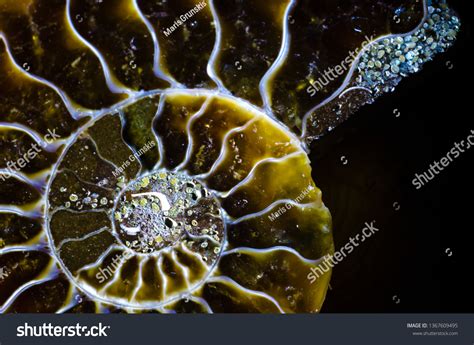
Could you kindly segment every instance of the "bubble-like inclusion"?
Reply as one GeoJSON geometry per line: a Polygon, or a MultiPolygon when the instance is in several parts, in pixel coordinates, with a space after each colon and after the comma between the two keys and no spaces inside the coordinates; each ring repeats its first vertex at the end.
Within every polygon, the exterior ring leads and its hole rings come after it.
{"type": "Polygon", "coordinates": [[[114,212],[115,230],[124,244],[138,253],[150,253],[184,243],[189,249],[198,254],[207,262],[214,262],[219,254],[224,237],[224,223],[221,217],[221,212],[219,203],[201,183],[183,174],[161,171],[140,178],[132,182],[120,195],[114,212]],[[199,246],[194,240],[199,238],[207,238],[199,246]]]}

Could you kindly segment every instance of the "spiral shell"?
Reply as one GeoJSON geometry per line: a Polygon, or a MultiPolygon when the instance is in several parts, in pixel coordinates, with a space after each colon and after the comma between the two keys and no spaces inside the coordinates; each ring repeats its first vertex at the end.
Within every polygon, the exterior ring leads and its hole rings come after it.
{"type": "Polygon", "coordinates": [[[312,287],[304,274],[322,257],[332,252],[332,242],[329,213],[321,200],[321,193],[312,180],[310,163],[298,140],[258,110],[231,97],[209,92],[193,93],[179,90],[147,97],[113,114],[105,114],[79,133],[60,159],[49,190],[48,227],[55,254],[64,270],[77,286],[102,302],[130,308],[160,308],[185,298],[202,301],[200,306],[219,311],[223,302],[238,309],[259,312],[275,312],[316,311],[321,307],[329,275],[312,287]],[[152,120],[133,127],[138,114],[152,120]],[[145,111],[157,111],[143,116],[145,111]]]}
{"type": "Polygon", "coordinates": [[[0,312],[228,312],[291,313],[320,311],[329,285],[330,268],[313,283],[306,276],[333,250],[331,217],[312,178],[307,144],[331,130],[359,108],[395,86],[403,76],[417,71],[422,64],[452,44],[460,23],[442,1],[397,1],[389,4],[376,0],[327,1],[287,0],[264,1],[192,0],[3,0],[0,9],[0,312]],[[317,75],[344,60],[346,52],[356,49],[369,36],[368,43],[336,78],[312,95],[310,87],[318,82],[317,75]]]}

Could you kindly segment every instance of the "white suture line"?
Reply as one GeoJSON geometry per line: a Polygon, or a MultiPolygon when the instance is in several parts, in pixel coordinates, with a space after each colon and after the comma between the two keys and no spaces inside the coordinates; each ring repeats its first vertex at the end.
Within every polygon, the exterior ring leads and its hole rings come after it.
{"type": "Polygon", "coordinates": [[[10,252],[33,251],[43,252],[49,254],[50,254],[49,245],[46,234],[44,233],[44,229],[41,229],[37,234],[30,238],[20,243],[16,243],[0,248],[0,255],[2,255],[10,252]]]}
{"type": "Polygon", "coordinates": [[[121,273],[124,266],[128,261],[129,259],[125,260],[120,260],[118,265],[114,272],[113,271],[113,276],[108,278],[109,280],[106,284],[97,291],[98,294],[106,294],[108,289],[113,285],[118,282],[121,278],[121,273]]]}
{"type": "Polygon", "coordinates": [[[66,211],[66,212],[75,214],[94,213],[102,213],[108,217],[109,213],[108,209],[103,208],[99,208],[87,210],[75,210],[62,206],[52,209],[54,210],[49,213],[51,219],[53,218],[55,214],[62,211],[66,211]]]}
{"type": "Polygon", "coordinates": [[[298,150],[282,157],[278,158],[269,158],[263,159],[257,162],[252,168],[248,175],[231,189],[229,191],[225,192],[218,193],[222,198],[226,198],[240,188],[244,186],[250,182],[253,178],[258,167],[263,164],[270,163],[278,163],[283,162],[288,159],[301,155],[305,155],[304,152],[298,150]]]}
{"type": "Polygon", "coordinates": [[[19,65],[17,63],[13,57],[9,48],[8,41],[3,32],[0,32],[0,37],[4,42],[6,47],[6,51],[11,62],[19,72],[27,76],[31,79],[52,89],[59,95],[67,109],[69,113],[74,120],[79,120],[83,118],[94,114],[95,112],[93,110],[87,111],[80,110],[74,107],[69,97],[61,90],[53,84],[45,79],[30,73],[25,70],[19,65]]]}
{"type": "Polygon", "coordinates": [[[160,98],[157,110],[152,120],[151,129],[157,143],[157,148],[159,156],[158,162],[154,165],[154,170],[158,170],[162,165],[164,160],[165,151],[162,140],[161,136],[156,132],[155,128],[155,124],[159,119],[163,112],[166,98],[166,96],[162,94],[160,98]]]}
{"type": "Polygon", "coordinates": [[[46,142],[42,136],[37,132],[30,128],[24,125],[18,123],[14,123],[0,122],[0,127],[1,127],[18,131],[25,133],[33,139],[36,143],[40,145],[42,150],[49,152],[56,152],[60,146],[64,145],[69,139],[56,140],[51,143],[46,142]]]}
{"type": "Polygon", "coordinates": [[[72,297],[71,296],[71,301],[67,304],[58,309],[55,313],[56,314],[62,314],[66,312],[70,309],[78,305],[79,303],[72,297]]]}
{"type": "Polygon", "coordinates": [[[53,278],[48,277],[43,279],[33,280],[28,282],[24,284],[17,289],[15,291],[5,302],[0,309],[0,313],[5,313],[5,312],[13,303],[18,296],[25,291],[34,286],[50,281],[55,278],[53,278]]]}
{"type": "Polygon", "coordinates": [[[3,255],[8,253],[17,252],[31,252],[36,251],[43,252],[47,252],[47,250],[44,245],[38,244],[36,245],[14,245],[5,247],[0,249],[0,255],[3,255]]]}
{"type": "Polygon", "coordinates": [[[181,270],[184,277],[185,283],[187,288],[189,289],[190,287],[189,271],[188,268],[181,264],[177,258],[176,252],[174,249],[171,253],[171,256],[175,265],[181,270]]]}
{"type": "MultiPolygon", "coordinates": [[[[44,174],[47,176],[41,175],[35,179],[31,179],[24,174],[19,171],[0,168],[0,175],[2,175],[5,180],[8,178],[14,178],[34,188],[38,191],[42,192],[44,187],[46,186],[46,181],[45,181],[48,174],[44,174]]],[[[1,177],[0,179],[0,184],[3,182],[1,177]]]]}
{"type": "Polygon", "coordinates": [[[188,232],[190,231],[185,230],[186,235],[193,240],[207,240],[219,246],[221,245],[221,243],[210,236],[208,235],[194,235],[190,233],[188,232]]]}
{"type": "Polygon", "coordinates": [[[120,94],[124,93],[130,96],[135,93],[120,83],[120,85],[115,82],[114,79],[118,80],[112,76],[112,73],[103,55],[89,42],[77,31],[70,16],[71,7],[71,0],[67,0],[66,7],[66,15],[68,23],[70,28],[79,40],[86,46],[90,49],[99,60],[103,71],[107,86],[112,93],[120,94]]]}
{"type": "MultiPolygon", "coordinates": [[[[111,165],[114,169],[114,171],[120,171],[118,166],[114,163],[101,155],[100,151],[97,144],[93,138],[89,135],[88,134],[86,138],[84,135],[84,140],[85,138],[89,139],[93,146],[94,150],[92,150],[97,156],[100,159],[106,163],[111,165]]],[[[67,153],[70,151],[66,151],[65,149],[65,153],[67,153]]],[[[140,166],[142,165],[138,162],[137,163],[141,165],[140,166]]],[[[59,160],[57,161],[61,161],[63,160],[59,160]]]]}
{"type": "Polygon", "coordinates": [[[306,204],[302,204],[298,203],[291,199],[281,199],[274,202],[262,210],[261,211],[252,213],[241,217],[230,222],[231,225],[237,224],[252,218],[256,218],[264,215],[277,206],[281,204],[285,205],[287,204],[291,204],[292,206],[301,208],[308,207],[316,207],[318,206],[317,202],[308,203],[306,204]]]}
{"type": "Polygon", "coordinates": [[[78,305],[82,302],[82,300],[78,301],[79,300],[75,297],[80,297],[80,293],[79,292],[73,284],[71,284],[69,288],[68,295],[66,301],[70,300],[69,301],[68,303],[63,304],[63,306],[56,311],[55,314],[62,314],[73,308],[78,305]]]}
{"type": "Polygon", "coordinates": [[[269,69],[265,74],[260,82],[259,87],[260,94],[262,98],[263,102],[263,106],[266,112],[270,117],[275,118],[275,116],[271,108],[271,98],[269,88],[269,84],[285,61],[289,51],[291,38],[291,35],[289,31],[289,14],[290,12],[296,4],[296,0],[291,0],[288,5],[284,13],[283,28],[282,42],[280,51],[276,59],[272,65],[269,69]]]}
{"type": "Polygon", "coordinates": [[[385,39],[396,37],[404,37],[412,34],[421,28],[425,22],[429,14],[428,11],[427,0],[423,0],[423,5],[424,15],[420,23],[412,30],[404,34],[391,34],[379,37],[368,44],[360,51],[353,63],[341,86],[322,102],[311,109],[303,116],[302,125],[303,125],[302,132],[299,139],[303,140],[307,134],[308,128],[307,122],[313,113],[333,100],[341,94],[349,84],[350,80],[351,80],[358,65],[360,59],[365,52],[369,50],[371,46],[385,39]]]}
{"type": "Polygon", "coordinates": [[[233,286],[239,290],[243,291],[245,293],[261,297],[273,303],[281,313],[285,313],[276,299],[268,294],[261,291],[252,290],[244,287],[231,278],[224,276],[218,276],[216,277],[212,277],[207,281],[210,282],[215,282],[227,284],[233,286]]]}
{"type": "Polygon", "coordinates": [[[184,252],[189,255],[195,257],[198,261],[203,269],[207,271],[209,270],[209,266],[202,260],[202,256],[190,250],[182,243],[181,242],[180,246],[183,251],[184,252]]]}
{"type": "Polygon", "coordinates": [[[149,20],[146,17],[138,5],[137,0],[133,0],[134,6],[139,16],[147,28],[152,38],[154,46],[154,60],[153,69],[155,76],[168,82],[172,85],[173,88],[183,88],[184,86],[178,82],[170,75],[164,73],[161,67],[160,58],[161,51],[160,49],[159,40],[156,32],[149,20]]]}
{"type": "Polygon", "coordinates": [[[42,219],[43,217],[42,207],[43,205],[42,201],[40,200],[37,205],[33,210],[29,211],[25,211],[19,207],[15,206],[5,205],[0,205],[0,213],[10,213],[29,218],[36,219],[42,219]]]}
{"type": "Polygon", "coordinates": [[[294,249],[290,247],[284,246],[274,246],[272,247],[259,249],[255,248],[247,247],[240,247],[229,250],[222,253],[222,256],[225,256],[233,254],[241,254],[239,253],[248,254],[265,254],[269,253],[282,251],[290,253],[296,256],[300,260],[307,264],[312,265],[318,264],[322,259],[311,260],[304,257],[298,252],[294,249]]]}
{"type": "Polygon", "coordinates": [[[25,211],[15,206],[10,206],[0,205],[0,214],[3,213],[13,214],[24,217],[28,218],[37,219],[42,219],[42,213],[40,213],[33,211],[25,211]]]}
{"type": "Polygon", "coordinates": [[[209,171],[206,173],[196,176],[196,178],[203,179],[207,179],[217,168],[224,160],[227,155],[229,145],[228,144],[229,137],[233,134],[244,131],[248,128],[253,124],[260,120],[260,117],[258,117],[248,121],[247,123],[239,127],[236,127],[227,132],[223,139],[222,143],[221,152],[209,171]]]}
{"type": "Polygon", "coordinates": [[[348,88],[341,93],[338,97],[339,98],[343,97],[346,93],[356,90],[362,90],[368,92],[370,94],[372,94],[372,91],[369,89],[365,87],[358,86],[355,86],[348,88]]]}
{"type": "MultiPolygon", "coordinates": [[[[175,310],[169,309],[166,308],[166,306],[162,306],[155,309],[155,310],[162,314],[168,314],[166,315],[173,314],[177,314],[175,310]]],[[[175,301],[171,303],[168,304],[173,304],[175,301]]]]}
{"type": "Polygon", "coordinates": [[[59,170],[57,170],[57,172],[58,174],[67,172],[71,174],[82,184],[84,184],[90,186],[94,188],[98,188],[99,189],[104,190],[104,192],[108,192],[112,193],[116,191],[114,189],[102,186],[98,186],[98,185],[93,183],[93,182],[86,181],[79,177],[77,173],[69,168],[63,168],[59,170]]]}
{"type": "Polygon", "coordinates": [[[183,169],[188,163],[191,157],[193,149],[194,140],[191,131],[191,127],[196,120],[197,119],[205,113],[210,103],[213,101],[214,97],[210,96],[209,96],[203,104],[198,112],[197,112],[193,115],[191,117],[188,121],[186,128],[188,139],[188,145],[185,157],[182,163],[177,166],[174,170],[175,172],[178,171],[183,170],[183,169]]]}
{"type": "MultiPolygon", "coordinates": [[[[230,94],[223,95],[219,90],[211,90],[199,88],[194,89],[168,89],[163,91],[157,90],[149,91],[141,95],[141,97],[159,94],[165,97],[169,95],[175,96],[182,94],[197,97],[205,97],[210,98],[218,96],[222,96],[227,100],[231,101],[235,105],[251,113],[254,118],[267,118],[268,116],[265,111],[246,100],[241,98],[238,98],[230,94]]],[[[302,143],[299,137],[292,133],[286,125],[277,119],[273,119],[272,125],[284,132],[289,139],[289,142],[293,145],[305,150],[304,143],[302,143]]],[[[187,129],[189,134],[190,123],[188,123],[187,129]]]]}
{"type": "Polygon", "coordinates": [[[215,25],[216,37],[214,46],[209,60],[207,66],[207,72],[210,77],[216,84],[221,92],[225,94],[230,94],[230,92],[226,89],[221,80],[217,75],[215,69],[216,61],[219,55],[222,37],[222,30],[217,12],[214,4],[214,0],[208,0],[211,11],[215,25]]]}
{"type": "Polygon", "coordinates": [[[164,256],[160,255],[156,263],[156,267],[158,271],[158,272],[162,279],[162,294],[163,298],[166,298],[167,297],[167,293],[168,279],[164,272],[163,273],[162,265],[163,261],[163,257],[164,256]]]}
{"type": "Polygon", "coordinates": [[[121,129],[120,131],[123,144],[131,151],[133,156],[137,158],[135,160],[140,167],[138,174],[137,172],[137,175],[141,175],[143,173],[144,167],[142,164],[141,160],[141,156],[140,156],[135,148],[125,140],[125,132],[127,121],[126,121],[124,112],[122,107],[122,109],[117,110],[121,124],[121,129]]]}
{"type": "Polygon", "coordinates": [[[110,312],[109,305],[106,305],[102,303],[96,303],[97,311],[95,311],[99,314],[109,314],[110,312]]]}
{"type": "Polygon", "coordinates": [[[64,245],[71,242],[80,242],[85,240],[89,238],[102,233],[108,230],[109,228],[106,226],[94,231],[84,235],[84,236],[76,238],[69,238],[65,239],[58,244],[56,249],[58,253],[61,251],[63,245],[64,245]]]}
{"type": "MultiPolygon", "coordinates": [[[[88,270],[98,268],[98,266],[102,264],[105,258],[114,250],[116,250],[121,251],[122,249],[118,244],[113,244],[107,248],[104,253],[103,253],[92,263],[84,266],[76,271],[76,277],[80,275],[81,272],[88,271],[88,270]]],[[[76,281],[72,278],[72,274],[71,277],[71,281],[76,281]]]]}
{"type": "MultiPolygon", "coordinates": [[[[35,279],[27,282],[16,289],[0,308],[0,314],[5,312],[13,303],[20,294],[32,287],[46,282],[51,281],[57,278],[59,274],[59,272],[54,265],[54,260],[50,260],[52,261],[44,271],[50,271],[46,275],[46,277],[41,279],[35,279]]],[[[42,272],[37,276],[42,276],[46,273],[42,272]]]]}
{"type": "Polygon", "coordinates": [[[207,313],[212,314],[214,313],[212,309],[206,300],[200,297],[190,295],[189,298],[189,300],[191,300],[196,303],[200,304],[206,309],[207,313]]]}
{"type": "Polygon", "coordinates": [[[136,296],[143,285],[143,266],[146,262],[147,260],[143,257],[139,257],[138,259],[139,261],[138,280],[136,284],[136,286],[131,296],[130,300],[133,301],[135,300],[136,302],[136,296]]]}

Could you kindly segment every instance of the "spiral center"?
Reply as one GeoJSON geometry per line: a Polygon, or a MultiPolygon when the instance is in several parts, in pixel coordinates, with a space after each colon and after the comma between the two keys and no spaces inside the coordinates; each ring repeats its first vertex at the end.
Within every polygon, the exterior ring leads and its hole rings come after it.
{"type": "MultiPolygon", "coordinates": [[[[173,246],[181,242],[189,242],[196,238],[208,237],[209,241],[203,241],[200,246],[212,248],[212,243],[218,247],[223,240],[224,226],[221,217],[219,203],[200,182],[183,174],[161,171],[134,180],[120,194],[114,212],[115,230],[124,244],[136,252],[141,253],[149,253],[173,246]]],[[[215,250],[216,255],[219,250],[215,250]]]]}

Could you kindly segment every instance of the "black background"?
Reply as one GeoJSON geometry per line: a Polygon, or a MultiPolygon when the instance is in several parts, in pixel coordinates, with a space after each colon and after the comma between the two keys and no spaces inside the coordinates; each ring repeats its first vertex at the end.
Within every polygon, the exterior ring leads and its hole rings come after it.
{"type": "Polygon", "coordinates": [[[411,182],[416,173],[424,173],[435,160],[439,161],[458,142],[466,138],[474,127],[474,118],[472,114],[472,57],[467,47],[472,46],[472,32],[467,1],[447,1],[461,19],[461,31],[454,46],[425,65],[422,71],[403,80],[394,92],[380,97],[374,104],[365,106],[342,125],[312,145],[313,177],[323,192],[323,200],[332,212],[336,251],[364,228],[364,223],[374,220],[379,232],[362,244],[351,254],[335,267],[323,312],[474,312],[474,302],[472,280],[472,218],[474,214],[473,199],[474,192],[471,165],[474,149],[461,155],[433,180],[417,191],[411,182]],[[349,161],[346,166],[340,161],[343,155],[349,161]],[[401,206],[398,211],[393,207],[396,201],[401,206]]]}

